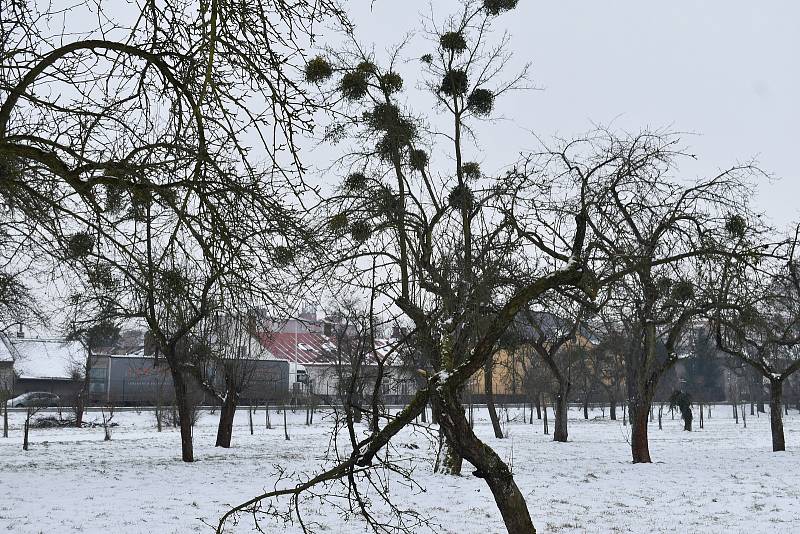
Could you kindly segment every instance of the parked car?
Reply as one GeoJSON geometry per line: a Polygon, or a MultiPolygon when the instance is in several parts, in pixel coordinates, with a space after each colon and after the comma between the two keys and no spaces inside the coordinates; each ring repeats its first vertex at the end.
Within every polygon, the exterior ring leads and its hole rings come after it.
{"type": "Polygon", "coordinates": [[[28,392],[13,398],[7,401],[7,405],[11,407],[54,407],[60,405],[60,396],[47,392],[28,392]]]}

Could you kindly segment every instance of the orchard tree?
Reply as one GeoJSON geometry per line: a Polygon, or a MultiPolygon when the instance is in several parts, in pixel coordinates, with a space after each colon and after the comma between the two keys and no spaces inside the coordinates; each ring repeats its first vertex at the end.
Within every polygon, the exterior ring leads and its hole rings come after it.
{"type": "Polygon", "coordinates": [[[242,396],[245,392],[257,385],[267,386],[263,381],[260,385],[257,374],[262,361],[268,358],[269,353],[254,337],[255,333],[266,331],[263,313],[256,309],[246,307],[230,306],[223,300],[221,305],[214,314],[201,322],[191,337],[192,360],[199,363],[194,368],[198,375],[199,385],[221,404],[215,447],[230,448],[236,411],[242,396]]]}
{"type": "Polygon", "coordinates": [[[554,406],[554,424],[553,441],[566,442],[568,437],[568,407],[577,360],[584,359],[587,340],[580,335],[586,333],[581,327],[586,317],[586,310],[568,295],[560,295],[553,293],[542,298],[534,305],[547,311],[534,311],[528,308],[521,314],[530,333],[529,342],[548,369],[557,385],[554,406]]]}
{"type": "Polygon", "coordinates": [[[225,0],[191,6],[169,1],[126,10],[113,9],[109,2],[79,2],[61,10],[42,2],[4,2],[0,8],[3,25],[0,79],[0,165],[4,174],[1,187],[4,202],[13,205],[34,225],[36,239],[71,283],[74,304],[91,316],[113,321],[138,321],[148,328],[170,369],[178,400],[183,461],[193,461],[188,391],[196,385],[188,334],[220,306],[226,292],[245,288],[269,301],[272,288],[284,281],[273,275],[275,265],[295,264],[295,253],[307,242],[291,205],[280,200],[306,192],[295,138],[311,131],[315,103],[296,81],[303,64],[302,51],[313,37],[314,25],[329,20],[347,24],[336,2],[271,0],[245,7],[225,0]],[[52,28],[52,20],[61,20],[62,28],[52,28]]]}
{"type": "Polygon", "coordinates": [[[501,337],[526,305],[549,290],[567,286],[593,295],[595,280],[584,256],[591,239],[587,221],[601,203],[592,187],[593,170],[565,166],[560,152],[542,151],[499,171],[487,171],[471,157],[482,119],[491,117],[496,100],[524,78],[501,81],[497,72],[507,58],[503,42],[495,48],[488,45],[489,30],[496,16],[516,2],[465,1],[461,13],[447,20],[435,34],[432,50],[420,59],[435,111],[447,117],[448,131],[426,137],[422,119],[403,106],[400,91],[409,84],[398,72],[402,48],[384,65],[356,45],[311,60],[306,76],[342,102],[341,121],[328,129],[330,139],[351,139],[355,146],[338,162],[350,170],[337,194],[325,204],[327,230],[334,234],[338,257],[330,258],[360,287],[374,287],[380,297],[392,303],[399,323],[411,322],[418,350],[437,367],[406,408],[394,416],[388,424],[355,444],[348,459],[288,492],[267,492],[231,511],[251,510],[264,499],[290,494],[294,496],[330,479],[348,478],[352,485],[355,470],[369,468],[398,431],[413,422],[430,400],[445,438],[444,471],[459,474],[463,457],[474,466],[473,475],[486,481],[510,533],[535,532],[525,499],[504,459],[473,433],[461,402],[461,392],[473,375],[491,359],[501,337]],[[445,152],[445,160],[439,162],[437,149],[445,152]]]}
{"type": "Polygon", "coordinates": [[[679,146],[680,139],[668,133],[648,132],[620,137],[607,132],[601,132],[591,141],[598,156],[612,162],[616,172],[605,177],[610,204],[602,208],[602,217],[606,224],[606,231],[597,233],[598,247],[606,257],[614,259],[611,273],[601,277],[601,283],[611,288],[609,306],[616,311],[618,324],[628,323],[626,337],[636,342],[626,353],[626,385],[631,426],[631,450],[634,463],[647,463],[651,461],[647,431],[651,407],[660,379],[678,361],[682,341],[692,323],[715,306],[715,296],[705,281],[708,276],[708,258],[717,256],[734,257],[751,252],[749,245],[738,237],[729,223],[736,214],[746,209],[749,179],[758,170],[750,166],[730,168],[712,177],[689,183],[674,179],[672,174],[679,161],[687,155],[679,146]],[[663,347],[665,354],[661,357],[659,347],[663,347]]]}
{"type": "MultiPolygon", "coordinates": [[[[764,243],[771,255],[744,259],[729,259],[721,263],[718,287],[721,305],[709,316],[714,326],[717,345],[723,352],[737,358],[756,372],[759,384],[764,380],[769,384],[770,402],[770,419],[773,451],[785,451],[782,411],[784,386],[800,367],[800,268],[797,257],[798,238],[800,231],[798,226],[793,236],[779,245],[764,243]]],[[[736,223],[743,227],[747,223],[743,220],[736,223]]]]}

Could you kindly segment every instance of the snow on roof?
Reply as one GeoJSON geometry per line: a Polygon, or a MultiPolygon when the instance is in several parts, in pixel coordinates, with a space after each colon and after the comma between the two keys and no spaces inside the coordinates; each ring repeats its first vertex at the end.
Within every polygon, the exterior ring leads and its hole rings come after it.
{"type": "Polygon", "coordinates": [[[3,348],[0,352],[7,351],[13,358],[15,372],[22,378],[71,378],[76,365],[82,362],[85,352],[80,342],[69,342],[62,339],[34,338],[21,338],[2,336],[0,340],[3,348]]]}
{"type": "Polygon", "coordinates": [[[0,362],[13,362],[14,358],[10,348],[6,344],[5,340],[7,339],[5,335],[0,334],[0,362]]]}

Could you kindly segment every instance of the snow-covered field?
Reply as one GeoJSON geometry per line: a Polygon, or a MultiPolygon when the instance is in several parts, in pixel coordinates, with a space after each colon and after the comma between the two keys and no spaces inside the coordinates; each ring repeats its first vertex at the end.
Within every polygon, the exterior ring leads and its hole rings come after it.
{"type": "MultiPolygon", "coordinates": [[[[628,428],[595,412],[587,422],[577,408],[570,412],[570,443],[554,443],[543,433],[539,420],[528,426],[518,417],[505,425],[510,438],[494,440],[485,413],[479,412],[475,430],[505,458],[513,461],[514,476],[525,494],[538,532],[668,532],[779,533],[800,532],[800,418],[795,410],[785,419],[788,452],[771,453],[768,415],[747,418],[747,429],[733,423],[729,407],[719,406],[703,430],[683,433],[680,421],[666,417],[663,432],[651,423],[651,465],[634,465],[629,462],[628,428]]],[[[157,434],[151,412],[119,412],[113,419],[119,423],[110,442],[104,442],[102,428],[32,430],[30,452],[21,451],[21,413],[11,413],[12,437],[0,440],[0,530],[17,533],[94,532],[125,533],[209,532],[226,508],[274,486],[276,465],[298,473],[311,473],[322,463],[328,447],[329,424],[317,417],[313,426],[304,426],[304,413],[289,414],[290,441],[284,440],[281,416],[272,412],[273,430],[264,429],[264,411],[257,412],[255,434],[249,435],[246,411],[237,415],[233,449],[214,449],[216,415],[203,414],[195,430],[196,463],[189,465],[179,461],[179,433],[173,428],[157,434]]],[[[431,474],[433,451],[424,435],[407,433],[399,437],[398,444],[419,444],[419,449],[400,447],[406,463],[416,465],[415,478],[427,491],[410,490],[395,480],[388,486],[398,503],[430,517],[435,531],[462,534],[503,532],[502,522],[487,486],[465,469],[465,476],[456,478],[431,474]]],[[[364,525],[355,519],[346,520],[316,501],[303,503],[304,518],[318,522],[319,532],[365,532],[364,525]]],[[[297,523],[288,527],[265,518],[261,525],[265,532],[300,532],[297,523]]],[[[252,518],[245,516],[231,532],[252,532],[252,518]]],[[[90,412],[89,420],[100,416],[90,412]]]]}

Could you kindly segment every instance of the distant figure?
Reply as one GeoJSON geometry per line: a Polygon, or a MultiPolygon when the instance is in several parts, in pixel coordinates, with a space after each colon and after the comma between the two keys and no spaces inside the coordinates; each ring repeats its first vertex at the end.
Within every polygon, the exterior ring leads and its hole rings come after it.
{"type": "Polygon", "coordinates": [[[691,395],[680,390],[675,390],[671,395],[669,399],[671,409],[680,408],[681,416],[684,422],[684,431],[692,431],[692,424],[693,416],[691,408],[692,398],[691,400],[691,395]]]}

